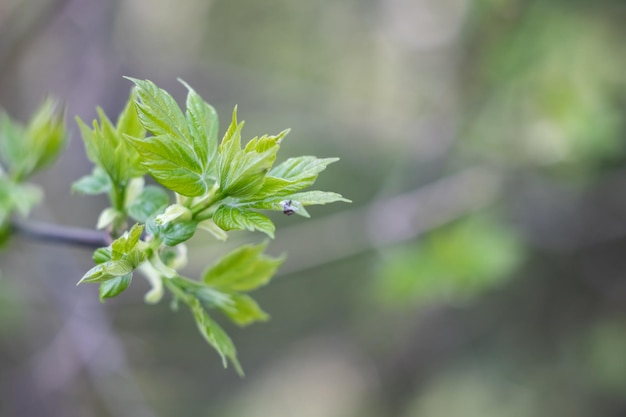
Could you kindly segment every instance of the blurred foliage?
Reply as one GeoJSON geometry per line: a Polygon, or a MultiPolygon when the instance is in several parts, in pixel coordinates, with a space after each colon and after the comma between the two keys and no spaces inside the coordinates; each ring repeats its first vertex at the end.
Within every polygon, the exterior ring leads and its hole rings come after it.
{"type": "Polygon", "coordinates": [[[594,324],[584,336],[582,350],[582,368],[589,373],[588,377],[591,383],[596,386],[598,390],[617,395],[623,395],[626,391],[626,326],[623,321],[615,321],[605,320],[594,324]]]}
{"type": "Polygon", "coordinates": [[[508,1],[495,10],[484,8],[477,14],[471,28],[476,29],[470,42],[477,42],[472,49],[477,55],[470,58],[476,64],[474,71],[469,71],[469,99],[477,105],[469,114],[467,134],[474,151],[490,158],[497,164],[517,166],[534,165],[552,167],[558,172],[583,177],[591,174],[603,164],[623,156],[624,148],[620,135],[623,128],[623,100],[626,83],[623,74],[625,52],[619,29],[606,24],[607,17],[595,9],[569,7],[553,2],[522,2],[508,1]],[[511,20],[516,24],[503,26],[502,22],[511,20]],[[516,6],[521,10],[512,11],[516,6]]]}
{"type": "Polygon", "coordinates": [[[526,389],[518,384],[499,378],[488,371],[473,369],[458,369],[442,375],[434,381],[421,393],[416,398],[403,417],[424,417],[449,416],[482,417],[486,416],[521,417],[536,415],[537,411],[534,407],[533,395],[526,389]]]}
{"type": "Polygon", "coordinates": [[[54,100],[49,98],[42,103],[26,125],[20,123],[14,120],[3,110],[0,114],[0,244],[8,237],[9,222],[13,213],[18,213],[25,218],[34,206],[40,202],[43,192],[40,188],[26,181],[37,172],[48,167],[56,160],[68,140],[68,135],[63,114],[57,110],[58,105],[54,100]]]}
{"type": "Polygon", "coordinates": [[[504,225],[489,217],[477,216],[462,220],[431,233],[420,242],[414,245],[405,245],[388,250],[379,269],[376,284],[372,289],[375,300],[381,302],[388,309],[394,309],[417,305],[456,304],[467,302],[509,278],[519,265],[523,255],[523,247],[518,237],[504,225]]]}

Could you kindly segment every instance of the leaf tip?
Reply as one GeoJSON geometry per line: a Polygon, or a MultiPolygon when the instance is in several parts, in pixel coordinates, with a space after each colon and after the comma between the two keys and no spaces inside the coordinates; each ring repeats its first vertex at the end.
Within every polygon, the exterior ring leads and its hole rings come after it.
{"type": "Polygon", "coordinates": [[[128,76],[123,76],[123,78],[128,80],[136,84],[141,81],[139,79],[128,76]]]}
{"type": "Polygon", "coordinates": [[[178,77],[177,80],[180,83],[190,91],[188,92],[195,92],[195,90],[185,81],[182,78],[178,77]]]}

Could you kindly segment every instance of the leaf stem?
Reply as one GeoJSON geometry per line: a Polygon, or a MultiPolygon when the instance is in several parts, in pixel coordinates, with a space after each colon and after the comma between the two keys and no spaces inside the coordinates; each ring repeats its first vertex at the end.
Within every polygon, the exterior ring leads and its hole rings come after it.
{"type": "Polygon", "coordinates": [[[190,208],[195,217],[198,214],[204,211],[209,208],[218,201],[224,197],[220,191],[219,183],[216,182],[208,193],[201,199],[195,202],[190,208]]]}
{"type": "Polygon", "coordinates": [[[117,184],[113,183],[110,193],[110,200],[113,207],[116,211],[124,212],[125,194],[125,187],[121,187],[117,184]]]}
{"type": "Polygon", "coordinates": [[[189,305],[193,297],[180,287],[177,282],[171,279],[164,279],[163,282],[173,295],[180,300],[189,305]]]}

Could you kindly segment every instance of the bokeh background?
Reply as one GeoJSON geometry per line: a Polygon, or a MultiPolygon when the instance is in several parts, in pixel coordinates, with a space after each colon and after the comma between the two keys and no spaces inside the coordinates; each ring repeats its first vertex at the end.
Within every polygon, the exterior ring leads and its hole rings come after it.
{"type": "MultiPolygon", "coordinates": [[[[246,122],[244,138],[293,128],[281,150],[282,158],[303,154],[342,158],[319,177],[319,189],[337,191],[355,202],[313,208],[311,221],[275,215],[279,230],[268,251],[290,256],[274,281],[255,295],[273,320],[242,329],[224,324],[237,346],[247,377],[239,379],[201,339],[188,312],[171,313],[167,301],[153,307],[142,303],[148,285],[138,278],[120,298],[100,304],[96,286],[74,284],[91,265],[90,250],[45,244],[16,236],[0,258],[0,416],[442,417],[626,416],[626,69],[626,2],[615,0],[239,0],[0,0],[0,107],[24,122],[47,94],[63,99],[74,138],[57,164],[34,180],[45,188],[46,200],[32,218],[64,225],[93,227],[106,200],[70,194],[70,183],[91,171],[73,117],[92,120],[98,104],[114,119],[121,109],[131,87],[124,75],[153,80],[182,101],[187,91],[175,80],[181,76],[218,109],[224,126],[235,103],[246,122]]],[[[234,234],[226,246],[199,234],[190,243],[189,276],[197,276],[209,261],[246,239],[263,240],[260,235],[234,234]]]]}

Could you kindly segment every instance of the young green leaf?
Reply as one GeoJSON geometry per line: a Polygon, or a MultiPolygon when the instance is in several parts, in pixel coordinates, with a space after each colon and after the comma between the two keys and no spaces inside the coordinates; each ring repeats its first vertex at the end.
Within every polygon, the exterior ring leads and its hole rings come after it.
{"type": "Polygon", "coordinates": [[[0,160],[9,173],[14,173],[20,170],[20,165],[28,156],[27,149],[25,145],[25,136],[24,127],[20,124],[12,120],[10,116],[4,112],[0,114],[0,160]]]}
{"type": "Polygon", "coordinates": [[[41,201],[43,197],[43,192],[40,187],[27,183],[23,183],[19,184],[13,184],[11,197],[13,202],[13,206],[21,215],[25,217],[29,214],[31,209],[41,201]]]}
{"type": "Polygon", "coordinates": [[[116,125],[116,130],[117,132],[126,134],[133,137],[145,137],[146,131],[139,119],[139,116],[135,104],[136,93],[134,89],[131,89],[131,93],[126,105],[122,112],[119,116],[116,125]]]}
{"type": "Polygon", "coordinates": [[[155,217],[155,222],[160,225],[163,225],[172,222],[186,222],[192,220],[193,214],[190,209],[182,205],[178,204],[173,204],[166,207],[163,213],[160,214],[155,217]]]}
{"type": "Polygon", "coordinates": [[[193,149],[188,144],[178,141],[170,136],[164,135],[162,136],[154,136],[143,139],[139,139],[126,136],[126,138],[134,147],[141,156],[141,163],[159,183],[171,190],[188,197],[201,196],[209,190],[208,178],[202,163],[193,149]]]}
{"type": "Polygon", "coordinates": [[[207,103],[184,81],[180,79],[179,80],[188,90],[186,105],[186,117],[194,147],[199,157],[203,161],[207,161],[208,171],[216,163],[217,150],[218,130],[219,126],[217,114],[214,108],[207,103]]]}
{"type": "Polygon", "coordinates": [[[166,191],[159,187],[155,186],[146,186],[139,196],[129,205],[128,212],[131,217],[140,222],[146,222],[151,217],[155,216],[167,206],[169,202],[169,197],[166,191]]]}
{"type": "Polygon", "coordinates": [[[267,136],[253,139],[242,151],[241,146],[241,132],[244,122],[237,124],[236,108],[235,108],[230,126],[225,135],[219,148],[217,172],[221,191],[224,195],[234,197],[248,197],[257,193],[262,187],[267,173],[274,163],[280,142],[289,131],[284,131],[276,136],[267,136]]]}
{"type": "Polygon", "coordinates": [[[96,264],[100,264],[111,260],[112,258],[111,247],[102,247],[104,248],[99,248],[94,251],[92,258],[96,264]]]}
{"type": "Polygon", "coordinates": [[[126,253],[130,253],[137,245],[143,232],[144,225],[139,224],[135,224],[129,231],[125,233],[126,240],[124,249],[126,253]]]}
{"type": "Polygon", "coordinates": [[[269,173],[270,176],[281,178],[291,181],[299,180],[307,178],[316,177],[321,172],[330,164],[339,161],[339,158],[325,158],[321,159],[314,156],[299,156],[301,157],[290,158],[273,168],[269,173]]]}
{"type": "MultiPolygon", "coordinates": [[[[144,252],[137,248],[145,225],[139,224],[135,224],[130,230],[126,232],[112,243],[110,246],[111,259],[114,261],[126,259],[135,251],[144,252]]],[[[139,263],[133,262],[133,266],[137,267],[139,263]]]]}
{"type": "Polygon", "coordinates": [[[274,238],[275,227],[272,221],[266,216],[260,213],[250,210],[243,209],[226,205],[221,205],[213,215],[213,220],[218,227],[225,231],[234,230],[247,230],[251,231],[258,230],[267,234],[270,238],[274,238]]]}
{"type": "MultiPolygon", "coordinates": [[[[266,198],[258,201],[248,201],[240,203],[240,207],[245,207],[253,209],[284,211],[287,203],[291,206],[296,207],[301,207],[313,205],[323,205],[336,202],[351,202],[351,200],[345,198],[338,193],[318,191],[308,191],[282,196],[281,195],[266,198]]],[[[293,212],[300,214],[305,214],[296,210],[293,212]]]]}
{"type": "Polygon", "coordinates": [[[189,138],[189,131],[186,119],[176,102],[171,95],[148,80],[141,80],[128,77],[124,77],[135,83],[136,98],[135,103],[139,119],[144,128],[151,132],[154,136],[166,136],[171,138],[180,143],[191,145],[189,138]]]}
{"type": "Polygon", "coordinates": [[[139,247],[140,239],[144,226],[136,223],[132,228],[117,239],[111,243],[110,247],[97,249],[94,253],[93,258],[97,265],[90,269],[81,279],[78,283],[87,282],[105,282],[114,278],[130,274],[147,258],[143,248],[139,247]]]}
{"type": "Polygon", "coordinates": [[[240,326],[245,326],[258,321],[265,321],[269,320],[269,315],[263,311],[251,297],[243,294],[234,293],[230,295],[230,302],[219,306],[220,310],[230,318],[235,323],[240,326]]]}
{"type": "Polygon", "coordinates": [[[288,159],[270,170],[263,186],[255,198],[259,199],[270,196],[282,196],[289,195],[308,187],[314,183],[320,173],[330,164],[339,160],[339,158],[331,158],[319,159],[313,156],[303,156],[288,159]]]}
{"type": "Polygon", "coordinates": [[[57,103],[53,99],[48,99],[43,103],[35,114],[26,128],[26,134],[30,141],[28,148],[30,153],[36,153],[36,161],[32,168],[32,172],[37,171],[50,164],[57,156],[67,141],[67,135],[63,115],[56,112],[57,103]]]}
{"type": "Polygon", "coordinates": [[[212,320],[203,308],[200,302],[195,298],[191,298],[189,304],[200,332],[205,339],[220,355],[222,359],[223,365],[226,369],[228,359],[232,363],[239,375],[243,376],[243,371],[237,357],[236,349],[230,338],[218,324],[212,320]]]}
{"type": "Polygon", "coordinates": [[[129,261],[123,259],[121,260],[104,262],[93,267],[81,278],[77,285],[84,282],[98,283],[107,281],[111,279],[132,273],[135,268],[129,261]]]}
{"type": "Polygon", "coordinates": [[[0,158],[8,170],[11,177],[18,182],[23,180],[35,172],[47,166],[57,157],[67,140],[67,134],[62,114],[56,112],[57,104],[53,99],[45,100],[25,127],[14,121],[6,114],[0,115],[0,158]]]}
{"type": "Polygon", "coordinates": [[[107,298],[112,298],[118,295],[122,292],[127,289],[131,282],[132,278],[132,274],[126,274],[128,275],[119,276],[109,280],[101,283],[99,289],[99,296],[101,301],[103,301],[107,298]]]}
{"type": "MultiPolygon", "coordinates": [[[[116,126],[114,126],[102,109],[98,107],[97,111],[100,121],[94,120],[92,130],[79,118],[76,118],[85,146],[88,157],[95,165],[101,167],[107,174],[116,189],[123,189],[132,178],[143,176],[146,171],[140,164],[140,157],[136,150],[125,141],[123,135],[133,135],[133,137],[141,137],[145,136],[145,131],[138,123],[138,118],[135,108],[128,104],[120,115],[116,126]]],[[[129,101],[134,97],[132,91],[129,101]]]]}
{"type": "Polygon", "coordinates": [[[274,258],[267,256],[262,253],[267,245],[267,242],[256,245],[245,245],[229,253],[219,260],[202,274],[202,281],[219,290],[230,292],[245,292],[253,290],[267,283],[275,273],[277,269],[284,261],[284,257],[274,258]]]}
{"type": "Polygon", "coordinates": [[[110,191],[111,187],[111,183],[109,178],[103,169],[97,166],[93,170],[91,175],[84,176],[72,184],[72,191],[78,192],[83,194],[94,195],[106,193],[110,191]]]}
{"type": "Polygon", "coordinates": [[[163,224],[157,224],[155,217],[151,217],[146,224],[146,229],[148,233],[153,235],[161,240],[166,246],[174,246],[183,242],[191,238],[194,234],[198,223],[192,220],[181,222],[170,222],[163,224]]]}
{"type": "Polygon", "coordinates": [[[108,207],[103,210],[100,214],[96,226],[96,228],[100,230],[108,227],[111,225],[115,225],[124,221],[125,217],[124,213],[112,207],[108,207]]]}
{"type": "Polygon", "coordinates": [[[351,203],[351,200],[345,198],[339,194],[334,192],[314,191],[308,191],[306,192],[296,193],[289,196],[290,199],[300,202],[303,206],[316,205],[323,205],[336,202],[344,202],[351,203]]]}
{"type": "Polygon", "coordinates": [[[206,103],[187,84],[182,82],[189,90],[187,101],[187,112],[185,116],[177,103],[168,93],[151,82],[126,77],[136,84],[136,106],[141,124],[155,136],[146,139],[127,136],[127,140],[137,149],[141,156],[141,163],[159,183],[179,194],[189,197],[201,196],[207,192],[214,182],[212,167],[215,162],[218,123],[214,109],[206,103]]]}
{"type": "Polygon", "coordinates": [[[22,216],[27,216],[32,208],[41,200],[43,193],[39,187],[26,183],[15,183],[6,177],[0,176],[0,227],[7,222],[15,211],[19,212],[22,216]]]}

